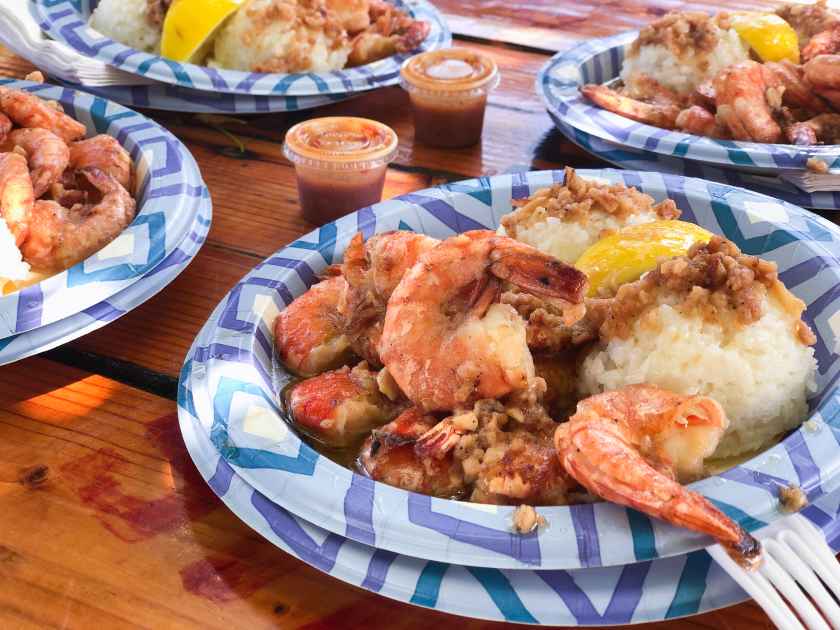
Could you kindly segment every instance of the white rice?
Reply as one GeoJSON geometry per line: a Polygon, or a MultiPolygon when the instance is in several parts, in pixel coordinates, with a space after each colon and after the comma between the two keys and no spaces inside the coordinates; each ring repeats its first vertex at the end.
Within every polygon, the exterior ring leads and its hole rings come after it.
{"type": "MultiPolygon", "coordinates": [[[[642,210],[623,219],[619,219],[615,215],[599,210],[591,210],[587,221],[565,221],[558,217],[547,216],[543,221],[536,222],[531,225],[519,225],[516,229],[516,239],[532,246],[569,264],[574,264],[583,252],[602,237],[603,230],[616,231],[624,227],[657,221],[661,218],[653,210],[642,210]]],[[[507,235],[505,228],[501,225],[497,233],[507,235]]]]}
{"type": "Polygon", "coordinates": [[[147,21],[147,0],[101,0],[89,19],[90,27],[102,34],[116,41],[145,52],[159,53],[161,32],[147,21]]]}
{"type": "Polygon", "coordinates": [[[744,44],[734,29],[720,30],[718,44],[710,54],[685,55],[678,57],[671,50],[660,44],[647,44],[640,47],[637,55],[624,58],[621,77],[626,85],[632,86],[634,75],[644,74],[653,78],[661,84],[683,94],[689,93],[699,84],[714,77],[725,67],[750,59],[748,46],[744,44]]]}
{"type": "Polygon", "coordinates": [[[648,383],[685,394],[709,395],[722,405],[730,420],[730,425],[715,453],[715,457],[727,457],[758,450],[784,432],[801,424],[807,417],[806,395],[814,389],[815,361],[812,349],[799,342],[794,332],[795,317],[783,309],[774,297],[764,299],[764,314],[758,321],[734,331],[725,329],[721,323],[704,321],[700,316],[682,314],[665,302],[633,323],[628,339],[614,338],[588,355],[582,364],[580,387],[586,395],[619,388],[627,384],[648,383]]]}
{"type": "MultiPolygon", "coordinates": [[[[343,34],[340,39],[331,38],[321,28],[308,28],[299,19],[285,20],[271,11],[274,0],[249,0],[227,22],[215,37],[213,55],[208,61],[209,66],[247,71],[286,72],[324,72],[341,69],[346,65],[350,46],[343,34]],[[269,14],[272,19],[266,24],[266,18],[269,14]]],[[[291,11],[295,10],[296,2],[287,2],[291,11]]]]}

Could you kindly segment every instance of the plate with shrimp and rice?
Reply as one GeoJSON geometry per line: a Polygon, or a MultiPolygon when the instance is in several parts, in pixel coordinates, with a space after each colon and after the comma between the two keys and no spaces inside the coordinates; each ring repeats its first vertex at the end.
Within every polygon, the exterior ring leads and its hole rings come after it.
{"type": "Polygon", "coordinates": [[[97,97],[39,83],[2,81],[0,85],[0,122],[3,146],[0,155],[0,236],[0,340],[56,322],[99,303],[132,285],[174,252],[193,227],[204,186],[192,156],[175,137],[141,115],[97,97]]]}
{"type": "Polygon", "coordinates": [[[46,33],[82,54],[94,57],[112,66],[167,84],[210,92],[266,96],[308,97],[357,92],[398,84],[400,64],[411,54],[450,46],[451,35],[440,12],[427,0],[220,0],[208,3],[203,0],[183,0],[173,3],[163,0],[33,0],[37,19],[46,33]]]}
{"type": "Polygon", "coordinates": [[[271,501],[324,529],[384,550],[431,560],[482,567],[564,569],[617,565],[690,552],[718,540],[748,565],[761,551],[748,532],[840,486],[840,440],[838,436],[837,286],[840,280],[837,227],[799,208],[734,187],[657,173],[565,170],[492,177],[441,186],[362,209],[291,244],[258,266],[223,300],[184,366],[181,385],[193,391],[193,414],[234,471],[271,501]]]}
{"type": "MultiPolygon", "coordinates": [[[[236,474],[211,441],[198,418],[191,413],[195,408],[192,386],[185,378],[180,387],[179,420],[186,447],[200,474],[231,511],[263,537],[287,553],[340,580],[395,600],[472,618],[558,626],[585,626],[660,621],[707,612],[744,601],[747,596],[704,551],[617,567],[603,567],[573,570],[500,570],[443,564],[398,554],[390,554],[320,528],[273,503],[236,474]]],[[[840,549],[840,495],[834,493],[816,500],[801,513],[822,529],[831,548],[840,549]]],[[[187,356],[192,357],[206,343],[199,335],[187,356]]]]}
{"type": "Polygon", "coordinates": [[[810,169],[821,172],[839,167],[836,145],[840,140],[840,101],[837,97],[840,78],[840,13],[819,2],[812,5],[782,5],[775,13],[737,12],[710,14],[690,12],[671,12],[638,32],[631,32],[582,44],[554,56],[540,72],[536,86],[547,108],[563,125],[619,145],[681,159],[757,173],[777,174],[781,171],[810,169]]]}

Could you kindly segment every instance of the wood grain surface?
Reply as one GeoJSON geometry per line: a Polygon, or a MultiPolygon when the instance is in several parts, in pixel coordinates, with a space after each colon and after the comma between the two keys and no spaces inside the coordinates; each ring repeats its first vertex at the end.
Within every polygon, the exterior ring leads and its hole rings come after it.
{"type": "MultiPolygon", "coordinates": [[[[583,39],[637,28],[672,8],[754,8],[769,5],[758,0],[679,3],[671,0],[436,0],[456,32],[456,44],[491,54],[501,66],[503,81],[490,100],[483,142],[477,148],[441,151],[415,145],[406,97],[398,88],[385,89],[314,111],[227,119],[145,111],[180,137],[196,157],[213,198],[214,218],[207,244],[183,274],[158,296],[105,328],[43,356],[0,367],[0,628],[338,628],[457,629],[498,628],[501,624],[465,620],[395,602],[339,582],[281,552],[244,525],[216,498],[197,474],[178,433],[174,397],[177,374],[190,343],[218,301],[259,261],[312,228],[300,217],[292,168],[280,151],[285,129],[305,117],[336,114],[364,115],[392,125],[401,138],[398,156],[387,175],[385,197],[453,180],[523,169],[605,165],[564,140],[554,129],[533,90],[534,76],[550,52],[583,39]]],[[[761,610],[749,603],[683,620],[639,627],[745,629],[772,628],[761,610]]],[[[0,48],[0,76],[24,77],[34,66],[0,48]]]]}

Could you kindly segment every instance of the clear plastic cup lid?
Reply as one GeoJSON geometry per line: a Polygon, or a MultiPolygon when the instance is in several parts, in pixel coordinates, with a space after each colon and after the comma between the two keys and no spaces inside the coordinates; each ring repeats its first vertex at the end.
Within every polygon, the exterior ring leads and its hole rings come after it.
{"type": "Polygon", "coordinates": [[[396,133],[388,126],[373,120],[356,117],[326,117],[305,121],[294,126],[288,131],[285,138],[284,153],[289,160],[296,164],[331,169],[359,169],[372,168],[388,164],[393,158],[396,152],[398,139],[396,133]]]}
{"type": "Polygon", "coordinates": [[[459,93],[490,90],[498,84],[499,76],[498,68],[494,60],[484,55],[462,48],[451,48],[423,53],[410,58],[403,63],[401,70],[402,85],[406,88],[441,93],[459,93]]]}

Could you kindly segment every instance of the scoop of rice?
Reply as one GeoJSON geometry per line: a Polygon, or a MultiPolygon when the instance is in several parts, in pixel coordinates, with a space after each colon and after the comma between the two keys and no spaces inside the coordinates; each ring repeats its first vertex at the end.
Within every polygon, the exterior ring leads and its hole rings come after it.
{"type": "Polygon", "coordinates": [[[0,294],[3,294],[3,289],[8,282],[23,280],[27,278],[29,274],[29,265],[23,261],[21,253],[15,242],[15,240],[4,220],[0,217],[0,294]]]}
{"type": "Polygon", "coordinates": [[[213,56],[208,61],[208,65],[236,70],[260,72],[323,72],[341,69],[345,66],[350,50],[350,45],[345,31],[324,7],[305,5],[294,0],[248,0],[222,28],[215,39],[213,56]]]}
{"type": "Polygon", "coordinates": [[[627,384],[650,383],[679,393],[708,395],[718,401],[726,411],[730,424],[715,453],[715,457],[726,457],[758,450],[786,431],[798,426],[807,416],[806,395],[813,388],[816,365],[812,349],[801,342],[794,333],[796,319],[772,293],[762,302],[763,316],[752,324],[734,329],[719,322],[709,321],[698,314],[685,314],[665,302],[636,320],[626,338],[613,338],[587,356],[581,368],[581,388],[586,395],[619,388],[627,384]]]}
{"type": "Polygon", "coordinates": [[[669,199],[657,205],[652,197],[632,187],[579,177],[572,168],[566,168],[564,184],[538,191],[518,209],[502,218],[498,232],[524,242],[569,264],[574,264],[585,250],[605,235],[625,227],[679,216],[680,212],[669,199]]]}
{"type": "Polygon", "coordinates": [[[682,94],[690,93],[702,82],[714,78],[723,68],[750,59],[749,48],[732,28],[728,28],[725,18],[717,19],[704,14],[688,13],[672,13],[642,30],[638,39],[628,50],[622,66],[621,77],[625,84],[632,89],[635,76],[646,75],[653,78],[662,85],[682,94]]]}
{"type": "Polygon", "coordinates": [[[89,27],[114,40],[142,51],[153,53],[159,52],[161,34],[160,30],[152,25],[147,18],[147,0],[101,0],[89,19],[89,27]]]}

